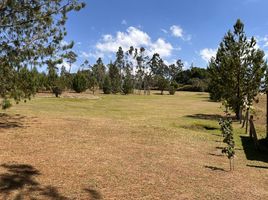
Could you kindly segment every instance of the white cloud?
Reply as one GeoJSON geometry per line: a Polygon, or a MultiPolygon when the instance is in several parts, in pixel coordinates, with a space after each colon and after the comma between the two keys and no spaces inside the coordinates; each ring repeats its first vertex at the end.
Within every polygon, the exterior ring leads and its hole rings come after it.
{"type": "Polygon", "coordinates": [[[176,25],[174,25],[170,27],[170,30],[173,36],[181,38],[183,37],[183,30],[180,26],[176,25]]]}
{"type": "Polygon", "coordinates": [[[216,56],[217,50],[218,49],[204,48],[206,49],[202,49],[199,53],[203,60],[206,60],[204,61],[209,62],[211,58],[216,56]]]}
{"type": "Polygon", "coordinates": [[[161,29],[162,32],[166,34],[169,32],[165,29],[161,29]]]}
{"type": "Polygon", "coordinates": [[[80,53],[80,57],[85,58],[83,59],[95,58],[93,59],[103,58],[104,56],[104,54],[98,51],[94,52],[89,52],[81,51],[80,53]]]}
{"type": "Polygon", "coordinates": [[[95,45],[97,52],[105,54],[110,53],[116,53],[120,45],[125,51],[129,49],[130,45],[136,48],[143,47],[147,49],[148,50],[147,54],[151,55],[156,52],[157,52],[163,57],[167,57],[171,55],[174,48],[173,47],[170,43],[166,42],[163,38],[158,38],[154,43],[148,34],[138,28],[134,27],[131,27],[127,28],[126,32],[117,32],[115,36],[113,36],[109,34],[103,35],[101,40],[95,45]]]}
{"type": "Polygon", "coordinates": [[[170,56],[173,49],[173,46],[169,43],[165,42],[165,40],[161,38],[159,38],[156,42],[151,44],[151,48],[150,51],[152,53],[159,53],[162,57],[166,57],[170,56]]]}
{"type": "Polygon", "coordinates": [[[172,36],[179,38],[180,38],[185,41],[190,41],[192,38],[193,37],[189,34],[185,34],[184,30],[179,26],[178,25],[174,25],[170,27],[170,29],[172,36]]]}
{"type": "Polygon", "coordinates": [[[127,22],[124,18],[121,22],[122,25],[127,25],[127,22]]]}

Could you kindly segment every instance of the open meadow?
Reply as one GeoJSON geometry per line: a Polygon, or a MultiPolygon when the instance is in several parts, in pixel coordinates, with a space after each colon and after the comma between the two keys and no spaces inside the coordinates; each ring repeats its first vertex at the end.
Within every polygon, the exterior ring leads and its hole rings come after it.
{"type": "MultiPolygon", "coordinates": [[[[256,155],[252,147],[239,123],[234,121],[236,146],[235,171],[229,172],[229,160],[220,152],[224,146],[218,123],[219,115],[223,114],[221,104],[209,101],[208,93],[184,92],[178,92],[174,95],[98,95],[84,94],[75,97],[67,96],[60,98],[56,98],[44,95],[39,95],[26,103],[22,102],[1,113],[0,126],[0,199],[49,199],[53,200],[64,199],[142,199],[147,200],[214,199],[268,199],[268,158],[264,155],[256,155]]],[[[262,106],[265,105],[261,96],[261,101],[256,107],[259,118],[256,123],[258,133],[265,133],[265,124],[262,106]]]]}

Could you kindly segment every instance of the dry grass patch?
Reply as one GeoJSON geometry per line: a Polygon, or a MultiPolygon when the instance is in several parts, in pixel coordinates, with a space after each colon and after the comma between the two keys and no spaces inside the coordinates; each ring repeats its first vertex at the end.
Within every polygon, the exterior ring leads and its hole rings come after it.
{"type": "Polygon", "coordinates": [[[13,122],[19,122],[21,126],[14,126],[10,128],[0,127],[0,199],[85,199],[250,199],[268,199],[268,169],[252,167],[246,165],[268,167],[268,162],[250,161],[246,159],[239,136],[243,133],[237,133],[237,149],[236,168],[234,172],[228,172],[228,163],[227,158],[220,155],[221,140],[219,130],[208,130],[203,127],[218,127],[216,120],[187,117],[190,115],[194,116],[201,113],[208,115],[221,114],[219,104],[208,101],[208,95],[203,93],[194,93],[180,92],[175,96],[161,95],[142,96],[134,95],[125,96],[113,95],[107,96],[103,95],[98,99],[47,98],[39,97],[25,104],[20,104],[10,109],[3,115],[13,122]],[[20,120],[16,119],[17,114],[24,117],[20,120]],[[199,126],[192,130],[191,126],[199,126]]]}

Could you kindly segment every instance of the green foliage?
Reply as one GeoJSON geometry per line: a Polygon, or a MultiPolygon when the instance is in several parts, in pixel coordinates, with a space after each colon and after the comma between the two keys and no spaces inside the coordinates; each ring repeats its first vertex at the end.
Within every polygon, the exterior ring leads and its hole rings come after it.
{"type": "Polygon", "coordinates": [[[120,93],[120,84],[121,86],[120,80],[120,76],[118,68],[113,64],[111,62],[109,65],[109,75],[111,82],[111,92],[114,94],[118,93],[119,91],[120,93]]]}
{"type": "Polygon", "coordinates": [[[110,94],[112,89],[111,88],[111,81],[109,76],[107,74],[104,79],[103,90],[104,94],[110,94]]]}
{"type": "Polygon", "coordinates": [[[75,92],[80,93],[86,91],[86,90],[88,87],[88,83],[86,74],[82,72],[78,72],[74,77],[73,82],[73,90],[74,88],[75,92]]]}
{"type": "Polygon", "coordinates": [[[190,81],[192,79],[207,80],[208,78],[208,73],[207,69],[195,67],[192,66],[190,69],[180,71],[177,75],[176,78],[177,83],[185,85],[187,85],[191,84],[190,81]]]}
{"type": "Polygon", "coordinates": [[[196,78],[191,78],[193,79],[189,79],[191,80],[189,81],[192,86],[194,89],[194,91],[205,92],[208,90],[208,85],[207,81],[202,79],[196,78]]]}
{"type": "Polygon", "coordinates": [[[178,84],[177,83],[173,81],[173,83],[172,81],[169,87],[169,93],[170,95],[174,95],[176,91],[178,88],[178,84]]]}
{"type": "Polygon", "coordinates": [[[62,93],[63,92],[62,88],[58,87],[60,86],[55,86],[53,87],[52,88],[52,92],[56,95],[54,96],[59,97],[62,93]]]}
{"type": "Polygon", "coordinates": [[[163,91],[168,88],[169,82],[168,80],[161,76],[156,76],[155,79],[157,80],[157,84],[158,88],[161,92],[162,96],[163,95],[163,91]]]}
{"type": "Polygon", "coordinates": [[[104,88],[103,87],[105,75],[105,67],[103,63],[101,58],[97,58],[99,59],[95,62],[97,63],[92,67],[92,72],[97,81],[97,83],[100,89],[104,88]]]}
{"type": "Polygon", "coordinates": [[[264,52],[256,47],[256,41],[253,37],[249,40],[246,36],[244,30],[244,24],[239,20],[236,21],[233,32],[230,31],[225,35],[223,40],[220,44],[217,52],[216,59],[212,58],[208,67],[210,81],[209,88],[212,100],[226,100],[230,107],[235,111],[237,119],[240,119],[240,111],[244,103],[249,103],[250,105],[260,89],[262,79],[266,68],[266,63],[264,57],[264,52]]]}
{"type": "Polygon", "coordinates": [[[7,1],[2,1],[0,7],[0,30],[1,34],[0,41],[0,81],[0,93],[2,97],[13,97],[17,101],[23,98],[29,98],[29,96],[34,94],[36,90],[33,87],[29,73],[26,69],[27,67],[32,66],[44,65],[48,63],[62,58],[62,51],[71,47],[68,45],[63,46],[61,42],[66,34],[65,24],[67,19],[67,13],[73,10],[77,11],[84,7],[85,3],[80,3],[76,0],[47,0],[31,1],[9,0],[7,1]],[[26,81],[21,82],[21,76],[24,76],[25,74],[30,83],[26,83],[26,81]]]}
{"type": "Polygon", "coordinates": [[[10,108],[12,105],[9,99],[4,98],[2,101],[2,104],[1,105],[3,110],[10,108]]]}
{"type": "Polygon", "coordinates": [[[95,92],[98,88],[98,83],[97,79],[93,73],[91,72],[89,76],[88,83],[88,87],[93,93],[94,95],[95,93],[95,92]]]}
{"type": "Polygon", "coordinates": [[[235,154],[235,149],[234,151],[235,144],[234,140],[233,135],[232,121],[230,117],[227,117],[227,119],[221,119],[220,118],[219,123],[221,127],[221,131],[223,136],[224,137],[223,142],[227,144],[227,148],[226,146],[222,151],[222,153],[226,154],[228,158],[230,161],[230,169],[232,169],[231,164],[231,159],[233,159],[235,154]]]}
{"type": "Polygon", "coordinates": [[[133,92],[133,83],[131,75],[131,73],[128,69],[126,72],[127,73],[123,80],[122,91],[124,94],[129,94],[133,92]]]}

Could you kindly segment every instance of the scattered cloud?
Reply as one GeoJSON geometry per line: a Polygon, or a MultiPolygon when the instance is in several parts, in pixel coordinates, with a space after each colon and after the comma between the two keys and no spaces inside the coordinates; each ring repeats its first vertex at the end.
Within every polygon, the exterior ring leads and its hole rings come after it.
{"type": "Polygon", "coordinates": [[[180,38],[184,37],[183,36],[183,30],[180,26],[176,25],[174,25],[170,27],[170,30],[173,36],[180,38]]]}
{"type": "Polygon", "coordinates": [[[147,52],[148,55],[152,55],[152,54],[157,52],[158,53],[163,57],[169,57],[174,49],[172,45],[164,40],[163,38],[159,38],[155,41],[152,41],[151,37],[145,32],[135,27],[130,27],[124,32],[118,31],[115,36],[114,36],[110,34],[103,35],[100,41],[96,44],[95,49],[96,47],[96,53],[102,54],[113,53],[117,52],[117,51],[120,45],[125,51],[129,49],[130,45],[136,48],[142,47],[146,48],[147,52]]]}
{"type": "Polygon", "coordinates": [[[189,34],[185,34],[184,30],[178,25],[173,25],[170,27],[171,35],[175,37],[180,38],[185,41],[190,41],[192,38],[193,37],[189,34]]]}
{"type": "Polygon", "coordinates": [[[217,49],[206,48],[201,50],[200,51],[199,53],[203,60],[206,60],[204,61],[209,62],[211,58],[216,56],[217,50],[217,49]]]}
{"type": "Polygon", "coordinates": [[[94,58],[96,60],[99,58],[103,58],[104,56],[104,54],[100,52],[96,51],[97,52],[89,52],[81,51],[80,53],[80,57],[84,58],[85,59],[94,58]]]}
{"type": "Polygon", "coordinates": [[[127,25],[127,22],[124,18],[121,22],[122,25],[127,25]]]}
{"type": "Polygon", "coordinates": [[[162,32],[166,34],[169,32],[165,29],[161,29],[162,32]]]}

